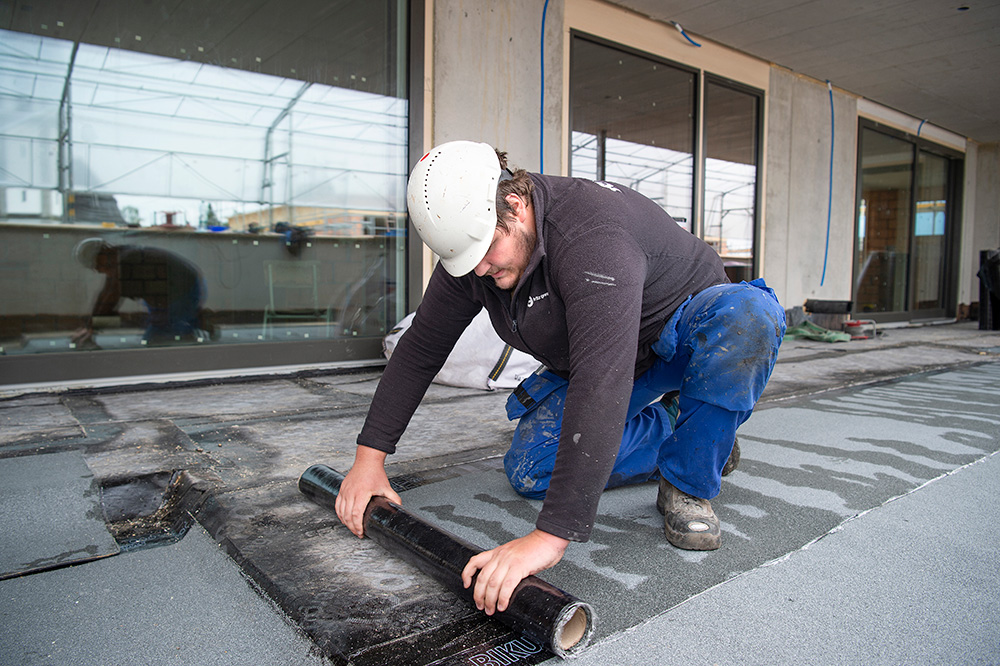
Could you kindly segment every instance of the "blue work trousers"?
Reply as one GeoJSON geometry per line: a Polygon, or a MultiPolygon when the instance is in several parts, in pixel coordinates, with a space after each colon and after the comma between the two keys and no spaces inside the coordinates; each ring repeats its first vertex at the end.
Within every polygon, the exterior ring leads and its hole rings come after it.
{"type": "Polygon", "coordinates": [[[201,310],[205,294],[204,280],[199,279],[187,292],[171,297],[160,296],[154,301],[143,299],[143,303],[147,309],[146,328],[143,339],[151,343],[171,341],[178,337],[182,339],[196,337],[201,331],[201,310]]]}
{"type": "MultiPolygon", "coordinates": [[[[626,419],[622,441],[607,487],[645,482],[662,476],[682,491],[708,500],[718,495],[721,485],[721,472],[733,448],[737,428],[749,417],[772,371],[785,329],[784,310],[762,279],[747,283],[716,285],[689,298],[666,323],[653,349],[657,357],[652,367],[635,380],[626,419]],[[671,391],[679,391],[679,412],[675,425],[659,397],[671,391]]],[[[508,417],[519,419],[511,447],[504,459],[505,470],[514,489],[528,498],[544,498],[555,462],[568,382],[544,368],[524,381],[507,400],[508,417]]]]}

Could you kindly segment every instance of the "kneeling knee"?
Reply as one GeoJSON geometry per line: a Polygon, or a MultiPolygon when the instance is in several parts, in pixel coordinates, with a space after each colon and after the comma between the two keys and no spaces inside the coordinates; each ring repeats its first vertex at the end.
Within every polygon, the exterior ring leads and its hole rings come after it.
{"type": "Polygon", "coordinates": [[[513,455],[513,449],[504,457],[504,470],[511,486],[518,494],[530,499],[541,499],[545,496],[551,471],[547,474],[539,474],[540,468],[536,461],[524,457],[513,455]]]}
{"type": "Polygon", "coordinates": [[[519,495],[529,499],[544,499],[547,489],[547,485],[541,487],[543,484],[538,483],[538,480],[527,474],[524,475],[512,474],[507,476],[511,486],[519,495]]]}

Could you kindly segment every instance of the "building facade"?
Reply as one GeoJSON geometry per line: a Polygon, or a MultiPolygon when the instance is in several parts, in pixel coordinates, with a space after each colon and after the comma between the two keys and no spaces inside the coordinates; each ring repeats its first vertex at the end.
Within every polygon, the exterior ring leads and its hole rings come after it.
{"type": "Polygon", "coordinates": [[[406,224],[404,187],[409,168],[429,146],[455,139],[482,140],[507,151],[512,164],[534,171],[614,181],[640,190],[720,253],[732,280],[765,277],[787,309],[812,300],[844,301],[854,317],[886,322],[929,321],[969,316],[978,302],[978,251],[1000,246],[1000,152],[996,143],[981,143],[853,94],[600,0],[382,0],[288,3],[260,0],[225,12],[196,2],[55,1],[0,7],[0,276],[0,385],[64,385],[167,376],[204,376],[373,363],[381,358],[381,337],[419,301],[434,260],[406,224]],[[197,276],[193,287],[179,280],[180,265],[197,276]]]}

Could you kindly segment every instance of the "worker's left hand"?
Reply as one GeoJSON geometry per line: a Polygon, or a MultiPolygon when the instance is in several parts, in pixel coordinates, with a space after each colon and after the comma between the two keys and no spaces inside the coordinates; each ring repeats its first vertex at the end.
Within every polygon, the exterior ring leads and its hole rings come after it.
{"type": "Polygon", "coordinates": [[[468,589],[476,572],[480,571],[475,585],[473,597],[477,608],[491,615],[497,610],[505,611],[515,588],[522,579],[553,566],[561,560],[569,541],[537,529],[527,535],[472,557],[462,571],[463,586],[468,589]]]}

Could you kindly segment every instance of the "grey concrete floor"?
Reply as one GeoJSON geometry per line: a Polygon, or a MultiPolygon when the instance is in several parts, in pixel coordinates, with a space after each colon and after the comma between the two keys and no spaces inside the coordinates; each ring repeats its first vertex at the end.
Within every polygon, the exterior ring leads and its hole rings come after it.
{"type": "Polygon", "coordinates": [[[632,628],[591,646],[576,663],[582,666],[613,664],[701,665],[842,664],[1000,664],[1000,580],[995,573],[1000,562],[1000,522],[992,505],[1000,489],[1000,455],[991,454],[851,520],[800,549],[711,588],[632,628]]]}
{"type": "Polygon", "coordinates": [[[241,571],[202,528],[196,526],[179,543],[123,554],[82,565],[0,581],[3,639],[0,643],[0,663],[13,665],[40,664],[90,666],[117,664],[197,664],[206,666],[243,665],[307,666],[328,663],[318,652],[312,642],[248,582],[241,571]]]}
{"type": "MultiPolygon", "coordinates": [[[[877,339],[846,343],[786,342],[759,409],[741,431],[745,463],[727,480],[717,506],[724,523],[725,545],[709,556],[676,552],[663,544],[647,487],[611,491],[602,502],[605,529],[593,543],[577,547],[547,576],[581,598],[598,598],[599,632],[586,658],[593,663],[799,663],[905,663],[887,658],[896,643],[911,663],[999,663],[995,585],[997,517],[981,507],[982,489],[996,490],[996,466],[1000,335],[963,324],[889,329],[877,339]],[[903,562],[925,571],[959,571],[970,584],[914,573],[903,562]],[[665,559],[673,579],[646,563],[649,551],[665,559]],[[948,519],[947,538],[920,540],[948,519]],[[920,621],[921,612],[949,616],[936,624],[920,621]],[[899,563],[893,585],[875,585],[899,563]],[[952,658],[959,642],[967,646],[969,658],[952,658]],[[780,602],[781,589],[796,589],[792,602],[780,602]],[[971,607],[978,622],[958,622],[971,607]],[[916,653],[914,635],[932,647],[916,653]],[[831,635],[842,643],[841,656],[829,644],[831,635]]],[[[504,663],[502,646],[510,637],[424,575],[347,532],[330,512],[305,501],[294,485],[304,468],[318,461],[346,471],[379,372],[309,374],[30,394],[0,386],[0,473],[44,454],[72,455],[89,469],[91,512],[41,508],[32,521],[40,535],[54,525],[93,525],[97,510],[122,551],[97,550],[102,559],[66,557],[73,549],[60,542],[41,553],[10,551],[11,576],[35,562],[38,571],[0,581],[0,631],[19,640],[3,642],[0,663],[166,663],[179,645],[189,663],[243,663],[269,647],[293,660],[259,659],[253,663],[504,663]],[[128,593],[108,600],[117,613],[86,599],[86,621],[57,595],[76,578],[128,593]],[[131,640],[103,641],[116,624],[158,629],[155,647],[131,640]],[[243,646],[228,641],[225,631],[261,637],[243,646]],[[197,548],[213,541],[223,547],[206,560],[197,548]],[[219,605],[243,608],[235,616],[216,613],[219,605]],[[186,586],[198,571],[205,593],[186,586]],[[180,620],[199,617],[198,631],[180,620]]],[[[514,427],[503,416],[504,393],[432,386],[388,469],[411,503],[443,523],[462,517],[482,544],[531,525],[534,506],[506,495],[495,471],[514,427]],[[471,487],[479,491],[484,516],[468,515],[478,505],[460,499],[471,487]]],[[[0,491],[0,516],[24,516],[25,495],[0,491]]],[[[505,663],[539,663],[546,655],[537,654],[505,663]]]]}

